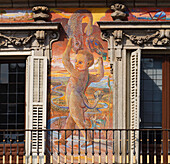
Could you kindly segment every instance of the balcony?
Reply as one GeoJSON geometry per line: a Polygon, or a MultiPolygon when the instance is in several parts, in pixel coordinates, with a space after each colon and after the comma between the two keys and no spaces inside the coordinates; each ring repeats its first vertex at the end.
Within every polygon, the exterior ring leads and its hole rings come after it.
{"type": "Polygon", "coordinates": [[[66,129],[62,130],[54,129],[48,130],[0,130],[0,163],[6,164],[33,163],[39,164],[42,163],[50,164],[69,163],[73,164],[78,163],[106,164],[123,163],[145,163],[143,164],[152,163],[157,164],[170,162],[170,130],[154,129],[137,129],[133,130],[129,129],[66,129]],[[25,141],[25,136],[31,135],[31,141],[25,141]],[[41,135],[43,132],[46,138],[42,144],[41,135]],[[61,140],[61,135],[66,137],[64,140],[61,140]],[[37,138],[32,137],[37,133],[37,138]],[[90,136],[90,139],[87,137],[90,136]]]}

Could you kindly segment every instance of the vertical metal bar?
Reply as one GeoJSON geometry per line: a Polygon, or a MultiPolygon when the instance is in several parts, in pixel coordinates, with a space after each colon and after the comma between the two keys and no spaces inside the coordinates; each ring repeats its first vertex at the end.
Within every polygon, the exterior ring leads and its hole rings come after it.
{"type": "Polygon", "coordinates": [[[107,138],[108,132],[107,128],[106,130],[106,154],[105,152],[106,155],[105,164],[108,164],[108,143],[107,139],[109,138],[107,138]]]}
{"type": "Polygon", "coordinates": [[[163,152],[164,154],[163,149],[163,136],[164,130],[162,130],[161,139],[161,164],[163,164],[163,152]]]}
{"type": "Polygon", "coordinates": [[[67,145],[66,138],[67,135],[66,134],[67,131],[65,129],[65,150],[64,163],[67,164],[67,150],[66,143],[67,145]]]}
{"type": "Polygon", "coordinates": [[[48,132],[49,131],[44,131],[44,135],[45,137],[44,142],[45,142],[44,155],[44,164],[46,164],[47,160],[46,162],[46,148],[47,142],[46,141],[48,140],[46,140],[48,132]]]}
{"type": "Polygon", "coordinates": [[[81,156],[80,145],[80,129],[78,129],[78,164],[82,163],[81,162],[81,159],[80,154],[81,156]]]}
{"type": "Polygon", "coordinates": [[[25,164],[26,163],[25,158],[26,151],[25,150],[25,137],[24,139],[24,146],[23,159],[23,164],[25,164]]]}
{"type": "Polygon", "coordinates": [[[74,156],[73,148],[74,144],[73,146],[73,129],[71,130],[72,134],[71,132],[72,139],[71,150],[71,164],[75,163],[74,162],[73,154],[74,156]]]}
{"type": "Polygon", "coordinates": [[[9,163],[12,164],[12,132],[10,130],[10,150],[9,163]]]}
{"type": "Polygon", "coordinates": [[[59,142],[60,134],[60,130],[58,130],[58,154],[57,163],[60,164],[60,140],[59,142]]]}
{"type": "Polygon", "coordinates": [[[115,164],[115,157],[114,144],[114,129],[113,131],[113,146],[112,155],[113,153],[112,159],[112,163],[115,164]]]}
{"type": "Polygon", "coordinates": [[[53,164],[53,130],[51,130],[51,145],[50,143],[51,147],[50,150],[51,148],[50,153],[50,164],[53,164]]]}
{"type": "Polygon", "coordinates": [[[147,130],[147,164],[149,164],[149,130],[147,130]]]}
{"type": "Polygon", "coordinates": [[[92,164],[96,163],[95,162],[94,155],[94,129],[92,129],[92,164]]]}
{"type": "Polygon", "coordinates": [[[156,131],[154,131],[154,164],[156,164],[156,156],[157,158],[156,149],[156,131]]]}
{"type": "Polygon", "coordinates": [[[16,160],[16,164],[19,164],[19,152],[18,141],[19,143],[18,136],[18,131],[17,134],[17,141],[16,139],[17,143],[17,153],[16,160]]]}
{"type": "Polygon", "coordinates": [[[135,135],[136,131],[134,129],[134,140],[133,138],[134,142],[134,146],[133,157],[133,163],[136,164],[136,147],[135,143],[136,145],[136,140],[135,135]]]}
{"type": "Polygon", "coordinates": [[[122,152],[121,148],[122,150],[121,145],[121,129],[120,131],[120,140],[119,145],[120,143],[119,147],[120,145],[119,158],[119,163],[122,163],[122,152]]]}
{"type": "Polygon", "coordinates": [[[143,164],[143,158],[142,145],[142,131],[140,131],[140,164],[143,164]]]}
{"type": "Polygon", "coordinates": [[[32,164],[32,129],[31,131],[31,136],[30,149],[30,164],[32,164]]]}
{"type": "MultiPolygon", "coordinates": [[[[37,144],[37,164],[39,164],[39,139],[38,137],[37,144]]],[[[38,131],[38,133],[39,133],[39,132],[38,131]]]]}
{"type": "Polygon", "coordinates": [[[87,164],[87,129],[85,129],[85,164],[87,164]]]}
{"type": "Polygon", "coordinates": [[[5,164],[5,131],[3,131],[3,164],[5,164]]]}
{"type": "Polygon", "coordinates": [[[101,130],[99,128],[99,162],[98,160],[99,164],[101,164],[101,130]]]}
{"type": "Polygon", "coordinates": [[[129,140],[128,133],[128,129],[126,132],[126,163],[129,163],[129,144],[128,146],[129,143],[128,138],[129,140]]]}

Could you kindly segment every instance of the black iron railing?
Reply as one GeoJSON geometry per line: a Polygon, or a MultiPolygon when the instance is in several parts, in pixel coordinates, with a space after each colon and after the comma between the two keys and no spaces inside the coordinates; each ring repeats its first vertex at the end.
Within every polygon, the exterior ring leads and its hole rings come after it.
{"type": "Polygon", "coordinates": [[[56,129],[44,130],[38,129],[40,130],[0,130],[0,162],[5,164],[10,163],[46,163],[50,164],[69,163],[73,164],[74,163],[93,163],[91,164],[98,163],[106,164],[121,163],[142,163],[146,164],[155,163],[170,163],[170,130],[154,129],[86,129],[64,129],[60,130],[56,129]],[[32,134],[36,132],[44,135],[36,137],[32,134]],[[28,140],[25,142],[26,138],[28,140]]]}

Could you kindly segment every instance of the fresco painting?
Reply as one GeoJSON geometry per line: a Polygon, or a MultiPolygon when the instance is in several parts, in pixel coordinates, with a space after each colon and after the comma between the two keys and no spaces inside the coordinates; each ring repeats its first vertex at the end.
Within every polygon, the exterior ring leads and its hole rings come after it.
{"type": "MultiPolygon", "coordinates": [[[[72,13],[80,13],[78,14],[84,13],[81,18],[79,16],[79,22],[82,18],[84,22],[85,22],[92,21],[93,24],[100,20],[101,21],[113,21],[111,17],[111,15],[112,11],[108,8],[85,8],[87,9],[81,8],[52,8],[51,10],[50,8],[51,16],[51,21],[55,22],[59,20],[63,22],[63,26],[68,26],[69,24],[67,21],[69,18],[71,23],[74,18],[74,16],[70,19],[71,15],[72,15],[76,15],[72,13]],[[92,15],[93,17],[93,21],[91,20],[90,19],[92,15]]],[[[170,8],[158,8],[155,7],[151,8],[128,8],[128,15],[129,13],[128,21],[170,21],[170,8]]],[[[3,8],[5,9],[0,9],[0,21],[1,23],[24,22],[33,22],[33,14],[31,9],[9,9],[3,8]]],[[[87,33],[88,31],[89,30],[87,26],[87,33]]],[[[90,22],[89,22],[89,26],[90,26],[90,22]]]]}
{"type": "Polygon", "coordinates": [[[0,9],[0,22],[3,23],[21,22],[34,22],[33,18],[33,14],[31,8],[30,10],[26,9],[25,10],[21,9],[0,9]]]}
{"type": "Polygon", "coordinates": [[[170,21],[170,15],[169,8],[136,8],[134,9],[130,9],[129,14],[129,16],[128,20],[133,21],[170,21]]]}
{"type": "MultiPolygon", "coordinates": [[[[53,44],[53,52],[51,66],[51,76],[48,77],[51,79],[51,109],[48,110],[50,116],[48,128],[55,129],[85,129],[83,128],[92,129],[100,129],[113,128],[113,106],[112,99],[113,93],[111,88],[113,83],[111,74],[110,73],[110,68],[107,51],[107,42],[102,41],[100,34],[100,30],[96,22],[101,20],[107,15],[103,12],[98,15],[87,9],[78,10],[74,9],[74,11],[59,12],[55,10],[55,19],[54,21],[62,23],[66,36],[63,41],[57,42],[53,44]]],[[[72,131],[68,131],[66,136],[64,131],[59,134],[58,135],[57,130],[54,134],[54,152],[57,157],[53,160],[57,160],[58,144],[58,139],[60,143],[60,151],[63,156],[61,154],[60,161],[64,160],[64,152],[67,147],[67,162],[69,163],[71,156],[72,137],[74,138],[73,147],[74,157],[75,164],[78,156],[78,138],[79,136],[78,131],[75,131],[73,137],[72,135],[72,131]],[[65,148],[65,142],[67,143],[65,148]]],[[[80,135],[81,154],[82,152],[81,160],[83,163],[85,150],[85,138],[87,134],[88,157],[88,161],[91,161],[92,145],[92,135],[88,132],[82,131],[80,135]]],[[[99,131],[95,131],[94,137],[95,141],[94,147],[96,152],[99,150],[99,131]]],[[[103,142],[102,151],[105,152],[105,135],[107,134],[101,133],[101,142],[103,142]]],[[[53,14],[51,18],[54,18],[53,14]]]]}
{"type": "MultiPolygon", "coordinates": [[[[48,78],[50,82],[48,85],[50,92],[48,96],[49,103],[50,103],[48,111],[48,129],[95,129],[93,136],[94,136],[94,141],[95,159],[98,163],[99,146],[99,142],[101,142],[101,153],[105,155],[106,149],[106,133],[101,132],[101,139],[99,140],[100,129],[113,129],[113,104],[112,100],[114,95],[112,86],[114,82],[110,73],[110,68],[107,47],[107,42],[103,41],[100,36],[101,32],[97,24],[97,21],[113,21],[111,17],[111,10],[108,8],[69,8],[57,9],[55,8],[50,10],[51,12],[51,18],[52,22],[61,22],[64,32],[59,41],[52,44],[52,55],[50,72],[48,78]]],[[[67,148],[67,163],[69,163],[71,159],[71,152],[74,151],[74,163],[77,163],[78,157],[78,148],[81,149],[81,161],[82,163],[85,159],[84,155],[87,150],[87,159],[89,164],[92,160],[92,134],[87,132],[87,136],[88,146],[86,151],[84,144],[86,135],[85,131],[80,133],[75,130],[73,134],[70,130],[65,137],[65,133],[61,132],[59,133],[55,130],[53,137],[54,145],[53,149],[55,162],[57,160],[58,146],[58,140],[60,143],[60,161],[64,163],[64,153],[67,148]],[[79,135],[80,136],[80,148],[79,146],[79,135]],[[73,151],[71,148],[73,143],[73,151]],[[75,141],[72,143],[72,139],[75,141]]],[[[133,9],[129,9],[129,14],[128,21],[170,21],[170,12],[169,8],[135,8],[133,9]]],[[[0,23],[27,22],[33,22],[33,14],[30,9],[23,10],[1,9],[0,12],[0,23]]],[[[112,156],[112,134],[107,133],[108,156],[112,156]]],[[[101,163],[105,162],[105,156],[101,156],[101,163]]],[[[111,163],[110,158],[107,163],[111,163]]]]}

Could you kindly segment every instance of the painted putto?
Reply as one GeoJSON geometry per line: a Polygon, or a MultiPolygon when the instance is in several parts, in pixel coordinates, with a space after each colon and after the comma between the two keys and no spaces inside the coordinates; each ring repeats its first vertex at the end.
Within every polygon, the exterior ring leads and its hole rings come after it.
{"type": "MultiPolygon", "coordinates": [[[[111,90],[113,81],[110,72],[110,67],[107,52],[107,42],[102,41],[100,34],[100,30],[96,22],[99,21],[105,17],[107,13],[94,13],[90,10],[77,10],[75,8],[73,12],[55,10],[56,22],[62,22],[66,35],[67,36],[60,41],[53,44],[53,53],[51,65],[51,73],[48,78],[51,82],[51,93],[49,96],[51,103],[49,113],[48,127],[54,129],[98,129],[113,128],[112,88],[111,90]]],[[[73,135],[71,131],[62,131],[58,134],[57,130],[54,135],[54,152],[56,152],[56,158],[57,160],[58,144],[60,144],[60,151],[64,153],[64,150],[67,149],[67,160],[70,161],[69,152],[71,153],[72,136],[74,138],[74,155],[78,154],[78,147],[79,137],[80,137],[82,157],[81,161],[84,160],[83,154],[86,145],[88,148],[88,152],[91,153],[92,140],[92,136],[89,131],[81,131],[80,135],[76,130],[73,135]],[[85,138],[87,138],[87,143],[85,143],[85,138]]],[[[94,146],[97,151],[99,150],[98,141],[99,131],[96,131],[93,137],[95,138],[96,142],[94,146]]],[[[104,140],[106,133],[101,133],[101,140],[104,140]]],[[[103,143],[102,147],[104,152],[105,147],[103,143]]],[[[89,160],[92,157],[88,156],[89,160]]]]}

